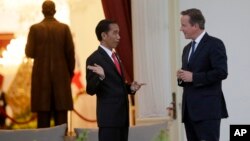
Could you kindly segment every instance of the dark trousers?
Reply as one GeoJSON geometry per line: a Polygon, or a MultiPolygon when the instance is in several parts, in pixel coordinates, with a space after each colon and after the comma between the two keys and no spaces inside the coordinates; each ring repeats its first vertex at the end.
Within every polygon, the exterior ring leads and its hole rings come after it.
{"type": "Polygon", "coordinates": [[[50,121],[52,117],[53,117],[55,124],[56,125],[60,125],[66,123],[67,123],[67,110],[62,110],[64,111],[45,111],[37,112],[37,127],[39,128],[43,128],[50,127],[50,121]]]}
{"type": "Polygon", "coordinates": [[[99,141],[128,141],[128,136],[129,128],[127,127],[112,127],[108,128],[104,127],[100,127],[99,130],[99,141]]]}
{"type": "Polygon", "coordinates": [[[221,120],[212,120],[196,121],[198,122],[190,120],[190,118],[186,118],[184,122],[186,132],[187,140],[190,141],[219,141],[220,133],[220,126],[221,120]]]}

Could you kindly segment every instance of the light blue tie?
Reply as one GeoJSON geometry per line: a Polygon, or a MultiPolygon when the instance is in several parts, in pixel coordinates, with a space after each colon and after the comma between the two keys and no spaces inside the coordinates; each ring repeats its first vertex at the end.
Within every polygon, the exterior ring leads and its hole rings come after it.
{"type": "Polygon", "coordinates": [[[190,60],[193,55],[195,51],[195,43],[197,42],[193,41],[192,40],[191,49],[191,53],[189,59],[190,60]]]}

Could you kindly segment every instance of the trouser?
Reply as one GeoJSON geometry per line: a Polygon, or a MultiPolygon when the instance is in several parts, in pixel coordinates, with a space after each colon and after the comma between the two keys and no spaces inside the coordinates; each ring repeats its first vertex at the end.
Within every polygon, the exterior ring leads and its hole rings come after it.
{"type": "Polygon", "coordinates": [[[127,127],[100,127],[99,130],[99,141],[128,141],[128,133],[129,128],[127,127]]]}
{"type": "Polygon", "coordinates": [[[187,140],[190,141],[219,141],[220,133],[220,127],[221,119],[208,120],[196,121],[192,121],[189,116],[188,111],[186,111],[185,114],[184,123],[186,132],[187,140]]]}
{"type": "Polygon", "coordinates": [[[67,123],[67,110],[62,110],[64,111],[45,111],[37,112],[37,127],[40,128],[50,127],[50,121],[52,117],[53,117],[55,124],[56,125],[60,125],[66,123],[67,123]]]}

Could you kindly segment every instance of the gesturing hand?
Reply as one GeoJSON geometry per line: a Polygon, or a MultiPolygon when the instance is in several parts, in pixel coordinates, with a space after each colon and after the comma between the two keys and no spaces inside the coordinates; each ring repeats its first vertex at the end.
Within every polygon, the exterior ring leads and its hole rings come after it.
{"type": "Polygon", "coordinates": [[[132,81],[131,87],[130,87],[132,92],[137,92],[135,91],[139,90],[142,85],[146,85],[146,83],[139,83],[135,81],[133,83],[132,81]]]}
{"type": "Polygon", "coordinates": [[[104,79],[105,77],[104,71],[102,67],[99,65],[95,63],[93,66],[89,65],[87,66],[87,70],[88,69],[97,74],[101,77],[100,78],[104,79]]]}

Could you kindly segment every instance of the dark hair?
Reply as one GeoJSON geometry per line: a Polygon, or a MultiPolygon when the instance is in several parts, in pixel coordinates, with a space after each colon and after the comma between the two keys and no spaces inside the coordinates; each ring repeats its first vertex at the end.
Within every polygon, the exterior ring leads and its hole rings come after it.
{"type": "Polygon", "coordinates": [[[202,13],[199,9],[191,8],[193,9],[188,9],[184,11],[181,12],[181,15],[188,15],[190,17],[190,21],[189,22],[191,25],[198,24],[200,28],[201,29],[205,29],[205,19],[202,13]]]}
{"type": "Polygon", "coordinates": [[[56,12],[55,7],[55,3],[54,2],[50,0],[47,0],[43,2],[42,7],[42,12],[44,15],[45,16],[53,16],[56,12]]]}
{"type": "Polygon", "coordinates": [[[105,19],[103,20],[101,20],[96,27],[95,32],[98,40],[101,41],[102,41],[102,37],[101,34],[104,32],[108,32],[110,29],[110,24],[118,24],[116,22],[111,20],[105,19]]]}

